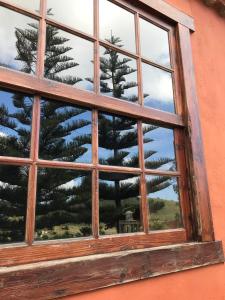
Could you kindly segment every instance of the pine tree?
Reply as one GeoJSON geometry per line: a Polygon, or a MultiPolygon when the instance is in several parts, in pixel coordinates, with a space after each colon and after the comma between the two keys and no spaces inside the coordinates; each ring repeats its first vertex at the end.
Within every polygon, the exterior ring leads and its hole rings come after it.
{"type": "MultiPolygon", "coordinates": [[[[137,153],[132,153],[132,147],[138,144],[137,135],[136,121],[131,119],[114,116],[110,118],[105,114],[100,114],[99,121],[99,147],[112,152],[112,155],[107,158],[100,158],[100,164],[112,165],[128,167],[139,167],[139,158],[137,153]]],[[[129,199],[134,199],[138,197],[140,193],[139,188],[140,183],[138,179],[132,180],[137,176],[128,174],[101,173],[99,178],[103,180],[100,184],[100,194],[103,200],[109,203],[107,209],[107,205],[100,207],[100,217],[102,214],[102,219],[108,226],[112,226],[116,224],[117,232],[119,232],[119,221],[125,217],[121,215],[121,211],[132,210],[135,216],[140,219],[140,214],[139,205],[135,204],[129,205],[129,199]],[[111,185],[105,184],[104,179],[113,184],[111,185]],[[112,203],[116,204],[113,207],[112,203]]],[[[107,93],[116,98],[133,102],[137,102],[137,96],[133,95],[127,96],[124,94],[129,94],[129,90],[137,86],[136,82],[131,82],[127,81],[127,75],[135,73],[137,70],[129,66],[131,59],[127,57],[121,59],[118,51],[108,48],[106,48],[100,60],[100,67],[101,71],[100,82],[100,89],[102,93],[107,93]]],[[[155,151],[145,151],[146,167],[150,169],[156,169],[169,162],[172,162],[170,158],[164,157],[154,160],[149,158],[155,154],[155,151]]],[[[164,189],[170,185],[170,178],[166,177],[156,177],[147,181],[147,188],[150,187],[152,192],[164,189]]],[[[121,39],[111,34],[111,37],[105,41],[118,47],[123,47],[121,39]]],[[[150,208],[154,211],[162,209],[164,205],[162,201],[157,203],[150,199],[149,202],[150,208]]],[[[147,125],[143,129],[143,135],[149,132],[157,129],[157,126],[147,125]]],[[[154,141],[148,138],[144,138],[144,145],[154,141]]]]}
{"type": "MultiPolygon", "coordinates": [[[[109,93],[111,96],[132,102],[137,102],[138,98],[136,95],[125,96],[125,92],[132,88],[137,87],[137,82],[133,81],[128,82],[126,76],[127,76],[136,72],[136,70],[128,65],[133,60],[127,57],[120,58],[120,54],[117,51],[110,48],[105,48],[104,54],[100,58],[100,67],[101,71],[100,80],[100,88],[102,93],[109,93]]],[[[107,42],[120,48],[123,47],[122,41],[119,37],[115,37],[112,33],[110,39],[106,39],[107,42]]]]}
{"type": "MultiPolygon", "coordinates": [[[[63,176],[58,176],[61,170],[47,168],[39,170],[39,186],[37,204],[37,228],[45,228],[52,229],[56,223],[65,222],[75,220],[80,221],[79,214],[83,215],[83,221],[87,220],[89,225],[91,216],[90,209],[91,197],[88,193],[87,187],[84,195],[83,185],[91,186],[89,176],[81,172],[73,172],[70,170],[64,170],[63,176]],[[76,179],[80,180],[80,185],[72,187],[62,187],[65,183],[76,179]],[[79,196],[82,192],[83,198],[79,196]]],[[[90,121],[78,117],[84,113],[83,109],[75,107],[64,108],[65,104],[59,102],[42,100],[42,122],[40,134],[40,147],[39,152],[43,159],[55,159],[63,161],[75,161],[88,151],[86,144],[90,144],[91,140],[91,134],[86,134],[80,135],[67,142],[66,137],[76,130],[78,130],[88,125],[90,121]],[[75,117],[79,118],[75,122],[71,119],[75,117]]],[[[24,237],[24,225],[26,206],[26,193],[28,170],[26,176],[21,176],[20,173],[24,173],[24,167],[15,170],[19,175],[12,176],[11,168],[1,167],[0,172],[0,207],[2,207],[0,229],[0,242],[21,241],[24,237]],[[20,220],[15,227],[16,220],[20,220]],[[16,184],[11,184],[11,182],[16,182],[16,184]]],[[[0,135],[0,155],[4,155],[18,157],[29,157],[30,147],[30,136],[33,98],[16,92],[12,97],[13,99],[12,104],[15,112],[11,114],[3,103],[0,108],[0,123],[3,129],[13,131],[15,135],[0,135]]],[[[67,52],[72,49],[63,45],[69,40],[60,36],[58,29],[51,26],[47,26],[47,37],[45,65],[45,77],[65,83],[70,84],[75,84],[83,79],[72,76],[61,76],[60,73],[68,69],[78,66],[72,57],[67,56],[67,52]]],[[[16,46],[18,54],[15,59],[21,62],[22,66],[21,71],[34,74],[37,56],[38,25],[30,23],[28,29],[24,29],[16,28],[15,33],[17,39],[16,46]]],[[[82,235],[88,234],[84,227],[82,235]]],[[[48,14],[52,14],[49,9],[48,14]]]]}

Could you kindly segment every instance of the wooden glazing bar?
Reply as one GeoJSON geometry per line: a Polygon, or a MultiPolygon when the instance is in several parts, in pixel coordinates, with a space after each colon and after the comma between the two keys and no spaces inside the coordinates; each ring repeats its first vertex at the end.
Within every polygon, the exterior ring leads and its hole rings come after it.
{"type": "Polygon", "coordinates": [[[181,173],[180,171],[167,171],[161,170],[147,169],[145,168],[144,172],[147,174],[151,175],[166,176],[171,176],[178,177],[182,174],[181,173]]]}
{"type": "Polygon", "coordinates": [[[126,173],[141,174],[141,169],[139,168],[123,167],[118,166],[102,165],[98,164],[97,167],[98,170],[100,171],[107,172],[122,173],[126,173]]]}
{"type": "Polygon", "coordinates": [[[143,106],[144,102],[143,97],[143,89],[142,72],[142,64],[140,56],[141,54],[140,36],[140,28],[139,19],[139,15],[137,12],[135,15],[135,35],[136,47],[136,51],[138,56],[137,63],[137,73],[138,91],[138,101],[141,106],[143,106]]]}
{"type": "Polygon", "coordinates": [[[26,241],[28,245],[32,245],[34,239],[35,221],[36,198],[37,182],[37,167],[34,163],[30,168],[29,173],[28,187],[27,204],[26,226],[26,241]]]}
{"type": "Polygon", "coordinates": [[[94,34],[95,38],[94,49],[94,87],[95,93],[99,94],[100,84],[100,60],[99,41],[99,0],[94,0],[94,34]]]}
{"type": "Polygon", "coordinates": [[[7,8],[14,11],[22,14],[35,19],[40,20],[41,16],[37,12],[30,10],[27,9],[21,6],[13,4],[8,1],[4,1],[0,0],[0,6],[7,8]]]}
{"type": "MultiPolygon", "coordinates": [[[[35,214],[36,204],[36,200],[37,178],[37,167],[35,163],[33,163],[29,170],[28,191],[27,205],[26,228],[26,242],[30,245],[31,245],[34,239],[35,214]]],[[[40,101],[39,97],[35,96],[34,100],[32,116],[32,121],[31,144],[30,157],[33,162],[35,162],[38,158],[39,141],[40,121],[40,101]]]]}
{"type": "Polygon", "coordinates": [[[0,156],[0,164],[18,165],[30,165],[34,162],[29,158],[20,158],[14,157],[0,156]]]}
{"type": "Polygon", "coordinates": [[[70,169],[85,170],[90,170],[94,169],[94,165],[92,164],[88,164],[72,162],[53,161],[50,161],[38,159],[36,162],[36,163],[39,167],[54,168],[70,169]]]}
{"type": "Polygon", "coordinates": [[[175,71],[171,68],[166,67],[162,65],[156,63],[145,58],[141,58],[141,60],[142,62],[147,64],[150,65],[151,65],[167,72],[172,73],[175,71]]]}
{"type": "Polygon", "coordinates": [[[0,67],[0,83],[2,87],[9,88],[29,93],[34,93],[57,100],[64,101],[85,106],[99,108],[104,111],[119,113],[146,121],[155,122],[160,125],[167,126],[184,127],[183,117],[175,114],[169,113],[154,109],[142,107],[136,104],[130,103],[129,102],[102,95],[98,95],[94,93],[78,89],[68,85],[45,79],[41,80],[31,75],[16,71],[0,67]]]}
{"type": "Polygon", "coordinates": [[[93,109],[92,114],[92,157],[93,157],[92,161],[94,168],[92,172],[92,232],[94,237],[98,239],[99,233],[99,202],[98,181],[98,171],[96,167],[98,163],[98,111],[93,109]]]}
{"type": "Polygon", "coordinates": [[[149,234],[139,234],[127,236],[112,236],[101,237],[98,239],[74,240],[76,239],[68,240],[60,240],[40,242],[36,242],[31,246],[17,246],[17,245],[6,247],[0,247],[0,267],[10,266],[36,262],[75,257],[85,256],[95,254],[110,253],[120,251],[145,248],[166,245],[184,243],[186,240],[186,235],[185,230],[181,229],[174,230],[160,231],[149,234]]]}
{"type": "Polygon", "coordinates": [[[40,21],[39,28],[38,45],[37,60],[36,73],[39,78],[45,77],[44,76],[44,66],[45,56],[46,38],[46,24],[45,19],[47,3],[46,0],[41,0],[40,3],[40,9],[41,17],[42,17],[40,21]]]}
{"type": "Polygon", "coordinates": [[[146,183],[144,171],[145,164],[144,157],[143,137],[142,124],[141,120],[140,122],[139,120],[137,126],[138,134],[138,138],[139,158],[139,164],[142,171],[141,174],[140,178],[140,182],[141,202],[141,213],[142,217],[143,227],[145,233],[148,233],[149,225],[148,214],[149,216],[149,210],[147,204],[146,187],[146,183]]]}
{"type": "Polygon", "coordinates": [[[93,42],[96,41],[96,38],[91,35],[85,33],[74,28],[59,22],[54,20],[47,17],[46,16],[46,20],[45,18],[47,24],[52,26],[69,33],[75,35],[93,42]]]}
{"type": "Polygon", "coordinates": [[[32,116],[32,123],[31,140],[31,144],[30,157],[32,161],[37,161],[38,159],[39,143],[40,125],[40,98],[37,96],[35,96],[34,99],[33,109],[32,116]]]}
{"type": "Polygon", "coordinates": [[[134,59],[137,59],[138,57],[139,56],[134,53],[117,46],[112,44],[109,42],[105,40],[99,40],[100,45],[106,48],[110,48],[116,51],[118,51],[118,53],[128,56],[134,59]]]}
{"type": "Polygon", "coordinates": [[[98,174],[99,174],[98,170],[94,169],[92,172],[92,233],[94,238],[98,238],[99,236],[99,195],[98,178],[99,177],[98,174]]]}

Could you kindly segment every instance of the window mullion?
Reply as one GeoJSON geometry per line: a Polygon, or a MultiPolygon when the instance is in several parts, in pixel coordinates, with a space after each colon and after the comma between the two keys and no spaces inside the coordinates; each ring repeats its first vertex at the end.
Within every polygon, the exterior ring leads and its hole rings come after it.
{"type": "Polygon", "coordinates": [[[99,94],[100,80],[99,74],[100,66],[100,55],[99,46],[100,48],[99,41],[99,0],[94,0],[94,36],[96,40],[95,39],[94,48],[94,89],[95,93],[99,94]]]}
{"type": "Polygon", "coordinates": [[[141,207],[143,227],[145,233],[148,233],[148,227],[149,229],[148,222],[148,208],[147,204],[146,187],[146,183],[144,169],[145,169],[144,154],[143,141],[142,122],[140,121],[139,120],[137,125],[138,127],[138,136],[139,156],[139,162],[141,169],[140,185],[141,199],[141,207]]]}
{"type": "Polygon", "coordinates": [[[46,19],[46,12],[47,4],[47,0],[40,0],[40,11],[41,19],[39,23],[39,29],[38,44],[37,59],[37,63],[36,74],[39,78],[43,78],[44,74],[44,65],[45,55],[46,37],[46,29],[47,27],[45,17],[46,19]]]}
{"type": "Polygon", "coordinates": [[[33,163],[32,164],[29,171],[28,192],[27,208],[26,227],[26,241],[30,246],[34,240],[35,220],[36,199],[37,181],[37,165],[36,163],[38,159],[39,140],[40,122],[40,99],[37,95],[34,100],[33,110],[32,117],[32,127],[31,142],[31,146],[30,157],[33,163]]]}
{"type": "Polygon", "coordinates": [[[98,161],[98,111],[93,109],[92,116],[92,160],[94,168],[92,172],[92,232],[94,237],[98,239],[99,233],[99,202],[98,173],[97,167],[98,161]]]}
{"type": "Polygon", "coordinates": [[[136,46],[136,51],[138,56],[137,63],[137,68],[138,94],[138,101],[141,106],[143,106],[143,96],[142,79],[142,70],[141,53],[140,36],[140,29],[139,14],[137,13],[135,13],[135,28],[136,46]]]}

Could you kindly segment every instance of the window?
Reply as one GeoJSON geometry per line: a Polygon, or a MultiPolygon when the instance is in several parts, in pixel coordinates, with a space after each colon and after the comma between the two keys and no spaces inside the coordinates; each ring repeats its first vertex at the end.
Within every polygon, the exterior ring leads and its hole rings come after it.
{"type": "MultiPolygon", "coordinates": [[[[191,171],[196,172],[193,156],[201,154],[201,147],[197,149],[187,130],[191,125],[186,123],[187,109],[193,114],[192,108],[186,105],[184,99],[188,97],[187,83],[182,89],[186,74],[182,50],[180,54],[176,34],[178,25],[181,46],[185,35],[189,37],[189,29],[173,23],[157,16],[140,3],[139,9],[130,1],[89,0],[85,1],[63,1],[41,0],[39,1],[0,1],[0,33],[1,37],[0,48],[0,171],[0,255],[6,255],[11,258],[3,264],[8,266],[41,261],[144,248],[189,242],[199,239],[213,241],[209,218],[199,232],[196,210],[205,211],[204,220],[211,214],[207,207],[194,198],[190,185],[191,171]],[[180,67],[182,61],[183,74],[180,67]]],[[[195,129],[199,132],[198,123],[195,129]]]]}

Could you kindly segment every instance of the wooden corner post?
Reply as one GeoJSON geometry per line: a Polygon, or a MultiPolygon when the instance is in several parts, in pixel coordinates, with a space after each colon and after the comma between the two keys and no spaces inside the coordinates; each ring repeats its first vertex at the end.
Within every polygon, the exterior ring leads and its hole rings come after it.
{"type": "Polygon", "coordinates": [[[190,33],[190,29],[179,23],[177,26],[178,30],[179,50],[180,54],[181,74],[183,81],[183,96],[185,104],[185,120],[187,140],[185,147],[187,151],[187,159],[190,175],[190,191],[192,195],[192,208],[194,217],[192,221],[194,225],[195,239],[203,241],[214,241],[214,235],[211,211],[208,185],[205,162],[201,129],[197,96],[194,71],[194,66],[192,56],[192,51],[190,33]]]}

